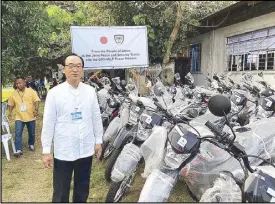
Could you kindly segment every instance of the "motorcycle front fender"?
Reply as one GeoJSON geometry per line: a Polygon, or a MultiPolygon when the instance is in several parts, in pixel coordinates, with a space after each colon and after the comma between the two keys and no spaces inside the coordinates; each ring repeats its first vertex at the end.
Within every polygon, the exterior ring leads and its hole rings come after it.
{"type": "Polygon", "coordinates": [[[129,130],[126,129],[126,127],[123,127],[123,128],[119,130],[118,134],[113,143],[114,148],[118,148],[117,149],[122,147],[127,141],[132,139],[133,137],[130,133],[129,135],[129,130]]]}

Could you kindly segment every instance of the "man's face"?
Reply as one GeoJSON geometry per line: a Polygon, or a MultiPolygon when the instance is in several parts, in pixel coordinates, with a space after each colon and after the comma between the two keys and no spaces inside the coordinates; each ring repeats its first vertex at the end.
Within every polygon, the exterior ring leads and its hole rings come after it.
{"type": "Polygon", "coordinates": [[[17,79],[16,82],[16,88],[20,90],[21,92],[25,87],[26,83],[25,80],[21,79],[17,79]]]}
{"type": "Polygon", "coordinates": [[[32,76],[28,76],[27,79],[28,82],[32,81],[32,76]]]}
{"type": "Polygon", "coordinates": [[[81,59],[77,56],[70,56],[66,58],[65,62],[65,66],[64,71],[65,75],[68,80],[80,80],[80,79],[83,74],[83,65],[81,59]]]}

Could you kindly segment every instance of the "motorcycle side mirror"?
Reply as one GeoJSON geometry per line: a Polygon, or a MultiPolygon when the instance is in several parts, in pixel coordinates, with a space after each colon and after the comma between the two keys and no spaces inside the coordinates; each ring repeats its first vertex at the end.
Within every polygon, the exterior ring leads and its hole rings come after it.
{"type": "Polygon", "coordinates": [[[210,98],[208,102],[208,107],[211,113],[216,116],[221,117],[222,117],[230,113],[231,109],[231,104],[230,99],[222,95],[215,95],[210,98]]]}
{"type": "Polygon", "coordinates": [[[219,81],[219,79],[215,74],[213,77],[214,80],[219,81]]]}
{"type": "Polygon", "coordinates": [[[233,84],[235,84],[233,80],[229,78],[229,81],[233,84]]]}
{"type": "Polygon", "coordinates": [[[259,77],[263,77],[263,72],[261,72],[259,73],[258,74],[259,77]]]}
{"type": "Polygon", "coordinates": [[[157,98],[153,98],[154,103],[155,102],[158,102],[158,99],[157,98]]]}
{"type": "Polygon", "coordinates": [[[265,87],[267,87],[267,85],[265,81],[261,81],[258,83],[260,83],[265,87]]]}
{"type": "Polygon", "coordinates": [[[137,100],[137,105],[139,106],[143,106],[143,103],[139,100],[137,100]]]}

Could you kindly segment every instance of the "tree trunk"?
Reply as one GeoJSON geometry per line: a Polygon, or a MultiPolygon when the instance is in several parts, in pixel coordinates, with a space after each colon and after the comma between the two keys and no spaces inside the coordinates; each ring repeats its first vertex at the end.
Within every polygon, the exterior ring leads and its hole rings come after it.
{"type": "Polygon", "coordinates": [[[184,1],[178,1],[177,4],[177,13],[175,22],[174,27],[171,33],[168,43],[167,42],[166,52],[163,59],[163,63],[164,67],[168,62],[169,64],[169,60],[171,53],[172,48],[178,33],[180,27],[180,23],[183,15],[183,7],[185,3],[184,1]]]}

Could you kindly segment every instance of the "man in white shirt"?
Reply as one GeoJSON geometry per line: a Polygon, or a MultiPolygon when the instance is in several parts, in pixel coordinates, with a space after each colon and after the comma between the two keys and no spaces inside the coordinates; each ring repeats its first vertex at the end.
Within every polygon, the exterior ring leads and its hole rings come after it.
{"type": "Polygon", "coordinates": [[[98,157],[100,156],[102,149],[101,145],[102,143],[103,129],[100,111],[96,94],[94,88],[81,82],[81,77],[83,73],[83,69],[84,63],[83,59],[75,54],[71,54],[64,57],[63,63],[66,80],[65,82],[51,89],[47,95],[44,111],[43,120],[43,125],[41,139],[43,150],[43,163],[46,168],[52,168],[51,144],[53,139],[54,147],[53,192],[52,202],[69,202],[70,185],[72,178],[72,172],[74,172],[74,185],[73,202],[86,202],[89,194],[90,178],[92,163],[92,157],[94,154],[98,157]]]}

